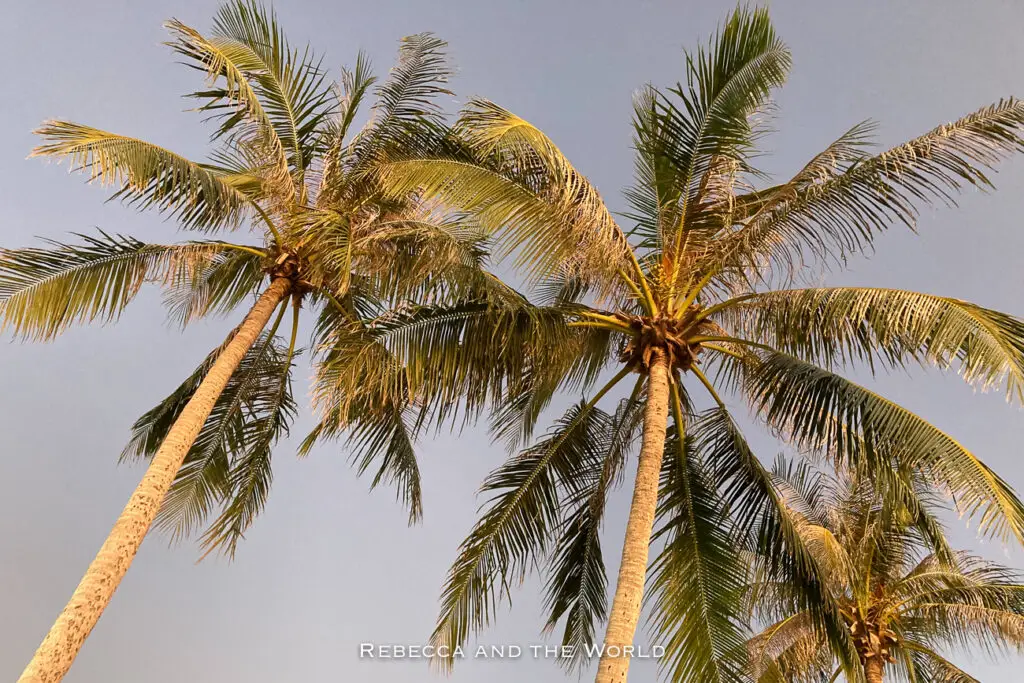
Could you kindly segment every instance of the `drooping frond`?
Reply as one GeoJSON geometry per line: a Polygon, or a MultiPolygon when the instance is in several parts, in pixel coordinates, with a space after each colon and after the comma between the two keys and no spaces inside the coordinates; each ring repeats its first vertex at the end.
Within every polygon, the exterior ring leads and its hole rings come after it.
{"type": "Polygon", "coordinates": [[[502,301],[492,299],[457,301],[450,305],[414,307],[390,312],[366,323],[337,328],[321,362],[314,394],[315,403],[323,410],[331,410],[363,392],[378,395],[416,396],[421,405],[430,407],[431,417],[439,423],[460,414],[476,415],[488,401],[499,401],[531,377],[555,378],[544,383],[549,386],[572,386],[596,377],[607,360],[608,330],[571,328],[564,324],[565,312],[535,307],[521,299],[507,298],[502,301]]]}
{"type": "Polygon", "coordinates": [[[201,266],[196,268],[186,277],[179,278],[165,291],[164,300],[171,319],[183,327],[196,320],[211,315],[225,314],[233,310],[258,288],[265,276],[263,269],[265,257],[256,251],[234,248],[229,245],[201,266]]]}
{"type": "Polygon", "coordinates": [[[877,358],[889,365],[901,365],[912,359],[929,361],[942,367],[949,367],[955,360],[964,379],[983,388],[1003,384],[1008,398],[1024,401],[1024,323],[1016,318],[957,299],[894,289],[840,287],[773,291],[737,299],[735,305],[727,306],[715,317],[744,331],[746,336],[808,361],[828,366],[850,360],[872,361],[877,358]]]}
{"type": "Polygon", "coordinates": [[[586,648],[594,643],[597,629],[607,615],[607,580],[600,536],[608,492],[618,483],[625,460],[636,438],[643,417],[643,404],[635,389],[632,397],[621,400],[614,415],[609,416],[606,434],[602,434],[594,447],[602,449],[599,467],[592,471],[580,470],[574,491],[563,504],[563,520],[551,553],[552,561],[545,588],[545,609],[549,614],[546,627],[553,630],[564,616],[565,622],[561,642],[562,646],[570,647],[575,656],[561,660],[570,670],[583,665],[586,648]]]}
{"type": "Polygon", "coordinates": [[[761,352],[759,361],[737,364],[743,379],[743,390],[763,419],[801,446],[824,451],[843,463],[854,465],[875,453],[895,464],[902,464],[920,471],[927,479],[951,492],[961,513],[977,517],[980,531],[1004,538],[1024,538],[1024,506],[1010,487],[975,456],[952,438],[908,410],[835,374],[786,354],[761,352]]]}
{"type": "MultiPolygon", "coordinates": [[[[852,652],[841,624],[840,609],[830,588],[828,565],[824,565],[804,531],[814,516],[800,505],[815,506],[817,494],[812,484],[797,495],[787,495],[779,489],[779,479],[759,461],[726,407],[719,407],[700,414],[689,426],[693,451],[705,466],[720,492],[723,507],[729,511],[731,527],[736,532],[736,545],[753,554],[766,581],[786,584],[788,595],[782,611],[808,611],[823,627],[822,638],[828,638],[836,652],[847,652],[846,659],[852,662],[852,652]]],[[[764,612],[775,618],[780,612],[764,612]]]]}
{"type": "MultiPolygon", "coordinates": [[[[492,473],[484,483],[482,491],[494,494],[488,508],[460,548],[459,556],[449,572],[441,600],[441,611],[431,641],[436,646],[447,645],[450,653],[472,633],[488,625],[495,611],[498,599],[507,592],[511,581],[524,578],[532,563],[548,545],[559,524],[563,486],[571,492],[582,486],[577,475],[600,470],[603,454],[601,444],[609,433],[608,415],[588,404],[571,407],[548,435],[492,473]]],[[[443,667],[451,668],[451,658],[437,662],[443,667]]]]}
{"type": "MultiPolygon", "coordinates": [[[[217,507],[224,508],[223,517],[216,522],[216,532],[208,532],[207,539],[222,545],[231,555],[242,534],[262,507],[270,481],[269,452],[272,445],[287,429],[297,409],[290,393],[286,347],[265,333],[248,351],[217,401],[191,448],[168,493],[157,520],[157,526],[177,540],[187,537],[204,525],[217,507]]],[[[220,347],[212,352],[180,386],[159,404],[139,418],[132,427],[132,437],[122,454],[122,459],[151,458],[219,355],[220,347]]]]}
{"type": "Polygon", "coordinates": [[[769,626],[756,636],[747,641],[747,669],[753,681],[764,682],[772,680],[771,674],[779,673],[782,680],[793,683],[817,681],[820,670],[833,668],[834,658],[824,643],[811,616],[805,612],[798,612],[769,626]]]}
{"type": "Polygon", "coordinates": [[[910,683],[981,683],[981,682],[932,650],[919,644],[908,644],[909,658],[914,671],[910,683]]]}
{"type": "Polygon", "coordinates": [[[360,475],[375,467],[370,489],[384,483],[395,486],[397,499],[409,509],[409,524],[417,523],[422,517],[422,487],[418,462],[415,450],[417,423],[411,409],[387,400],[362,400],[350,406],[344,418],[337,412],[325,416],[303,443],[299,453],[306,454],[318,440],[344,438],[345,448],[360,475]]]}
{"type": "Polygon", "coordinates": [[[153,208],[177,220],[183,228],[209,231],[241,227],[253,208],[251,198],[228,177],[158,146],[136,139],[65,121],[50,121],[34,132],[45,141],[33,150],[31,156],[67,160],[72,171],[86,172],[90,180],[118,188],[115,196],[140,209],[153,208]]]}
{"type": "Polygon", "coordinates": [[[170,285],[188,279],[222,254],[226,247],[216,242],[172,245],[147,244],[132,238],[100,232],[98,236],[79,235],[81,244],[71,244],[48,241],[49,247],[0,250],[0,326],[23,338],[37,340],[51,340],[74,323],[115,320],[148,280],[170,285]]]}
{"type": "Polygon", "coordinates": [[[675,431],[667,439],[659,506],[659,524],[655,536],[665,538],[665,547],[651,565],[650,598],[653,606],[652,629],[665,647],[665,658],[661,663],[671,681],[693,681],[719,683],[736,680],[744,664],[744,645],[747,635],[742,609],[746,570],[731,541],[726,509],[689,439],[684,447],[675,431]]]}
{"type": "Polygon", "coordinates": [[[286,436],[297,411],[297,407],[292,396],[290,371],[293,348],[281,354],[284,360],[278,368],[276,390],[258,396],[243,426],[245,449],[237,454],[227,475],[226,492],[221,512],[202,535],[202,544],[207,553],[217,550],[233,559],[239,542],[265,506],[273,476],[271,459],[274,446],[282,436],[286,436]]]}

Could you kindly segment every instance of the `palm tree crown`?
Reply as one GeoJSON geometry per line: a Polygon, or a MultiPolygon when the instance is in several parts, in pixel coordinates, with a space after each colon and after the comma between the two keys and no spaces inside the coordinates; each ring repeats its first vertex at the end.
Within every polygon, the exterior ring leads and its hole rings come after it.
{"type": "Polygon", "coordinates": [[[480,269],[487,255],[484,235],[468,217],[441,213],[419,197],[396,198],[382,192],[374,168],[399,148],[408,153],[433,141],[441,128],[441,112],[434,99],[449,92],[444,42],[428,33],[404,38],[395,68],[379,87],[366,124],[356,127],[358,112],[377,82],[364,55],[333,84],[312,49],[291,46],[272,13],[253,0],[235,0],[219,8],[208,35],[175,20],[167,22],[172,50],[207,78],[204,87],[191,95],[214,123],[214,149],[207,162],[195,162],[148,142],[65,121],[49,121],[36,132],[44,139],[32,155],[66,161],[134,208],[157,210],[185,230],[212,236],[243,232],[256,238],[250,243],[207,238],[162,246],[119,235],[82,236],[80,243],[0,251],[0,321],[18,337],[48,341],[75,323],[115,320],[147,281],[163,286],[172,317],[183,325],[208,315],[228,313],[258,294],[242,324],[166,399],[139,419],[124,456],[150,458],[148,470],[74,595],[24,673],[22,681],[60,681],[111,597],[159,511],[162,525],[181,536],[201,527],[220,508],[202,538],[205,548],[231,554],[265,503],[271,481],[272,446],[289,428],[297,408],[290,386],[302,307],[315,312],[315,396],[321,423],[304,444],[306,451],[318,439],[345,436],[359,471],[374,468],[374,483],[394,482],[414,521],[421,513],[421,494],[413,444],[418,430],[433,416],[451,415],[451,403],[437,404],[439,393],[456,394],[457,388],[416,382],[382,341],[389,309],[419,299],[438,302],[460,299],[492,281],[480,269]],[[276,336],[289,308],[292,312],[290,339],[276,336]]]}
{"type": "MultiPolygon", "coordinates": [[[[828,478],[809,467],[780,460],[773,471],[777,490],[820,571],[827,590],[841,606],[841,613],[868,683],[880,683],[884,673],[905,681],[944,681],[966,683],[976,680],[939,654],[951,649],[997,654],[1010,649],[1024,650],[1024,584],[1018,573],[965,552],[952,552],[939,536],[922,532],[920,511],[885,504],[872,483],[852,473],[828,478]]],[[[748,643],[752,677],[759,681],[819,681],[838,674],[836,659],[813,613],[794,608],[787,584],[768,581],[753,583],[748,599],[758,618],[772,624],[748,643]]],[[[922,497],[934,511],[940,503],[922,490],[922,497]]]]}
{"type": "MultiPolygon", "coordinates": [[[[175,517],[180,532],[196,526],[212,503],[226,502],[232,512],[207,539],[231,550],[261,503],[261,494],[239,490],[244,479],[257,490],[269,483],[269,447],[286,428],[295,409],[287,374],[298,348],[275,339],[286,306],[312,308],[319,321],[313,349],[329,353],[331,337],[365,328],[392,303],[427,294],[440,297],[465,284],[486,256],[484,237],[470,222],[439,216],[422,202],[383,197],[372,177],[373,166],[393,148],[414,146],[436,123],[441,112],[430,99],[448,91],[443,41],[426,34],[405,38],[392,76],[377,89],[378,98],[367,125],[353,134],[357,112],[376,82],[368,59],[360,53],[353,71],[343,70],[340,84],[331,83],[311,49],[291,47],[270,12],[255,3],[238,2],[221,7],[208,37],[174,19],[168,23],[172,49],[208,76],[208,87],[194,94],[218,124],[212,138],[219,144],[208,163],[192,162],[153,144],[70,122],[50,121],[36,132],[45,139],[32,155],[65,160],[97,182],[114,186],[118,197],[139,209],[153,208],[175,219],[182,228],[211,234],[243,230],[260,238],[250,245],[207,239],[162,246],[118,235],[82,236],[82,243],[3,251],[0,298],[4,324],[22,338],[49,340],[73,323],[114,320],[147,281],[163,286],[171,317],[183,325],[208,315],[229,313],[276,278],[289,281],[288,295],[271,330],[246,356],[189,454],[165,512],[175,517]]],[[[137,422],[125,456],[151,456],[217,353],[217,349],[173,394],[137,422]]],[[[364,393],[363,414],[350,405],[325,404],[324,430],[367,419],[372,399],[364,393]]],[[[414,472],[399,472],[404,465],[392,464],[399,478],[414,477],[403,485],[413,518],[419,516],[419,491],[414,472]]],[[[380,455],[389,448],[366,436],[363,447],[380,455]]]]}
{"type": "MultiPolygon", "coordinates": [[[[1024,325],[1020,320],[958,299],[884,288],[790,288],[801,270],[838,264],[869,247],[894,222],[914,226],[920,204],[949,201],[964,187],[989,187],[988,169],[1023,146],[1024,103],[1003,100],[881,153],[871,151],[871,124],[856,124],[785,182],[768,185],[753,164],[773,90],[783,84],[791,59],[764,10],[734,12],[707,46],[687,54],[686,82],[665,90],[646,86],[635,100],[635,184],[626,192],[628,228],[621,227],[592,185],[539,129],[490,101],[470,101],[445,141],[426,157],[417,151],[383,165],[384,182],[393,193],[432,196],[480,221],[521,269],[537,298],[515,306],[535,327],[546,353],[530,362],[527,390],[508,395],[494,418],[495,433],[515,448],[530,437],[539,414],[559,390],[590,386],[603,369],[616,368],[613,379],[566,413],[546,436],[516,455],[484,482],[491,503],[463,545],[445,586],[434,642],[452,647],[489,622],[499,595],[541,559],[550,568],[547,587],[549,626],[565,618],[564,643],[578,647],[592,641],[597,624],[608,618],[606,647],[632,644],[647,572],[648,548],[660,502],[666,551],[652,567],[657,631],[672,634],[669,663],[677,680],[726,680],[743,665],[734,657],[742,638],[739,615],[727,599],[740,588],[721,514],[725,508],[742,528],[760,524],[759,540],[767,554],[788,566],[809,601],[839,624],[838,606],[815,580],[809,556],[724,401],[732,395],[746,403],[766,425],[798,446],[824,452],[842,465],[918,469],[931,482],[954,492],[961,511],[978,517],[983,532],[1024,541],[1024,508],[1012,490],[963,445],[913,413],[837,373],[851,362],[886,368],[922,361],[958,368],[963,378],[980,386],[1002,386],[1011,400],[1024,398],[1024,325]],[[638,434],[641,442],[634,495],[613,607],[607,610],[605,568],[598,534],[608,491],[617,483],[638,434]],[[637,376],[628,397],[607,411],[597,404],[627,375],[637,376]],[[696,415],[701,391],[716,407],[696,415]]],[[[430,319],[471,346],[498,347],[522,334],[523,317],[499,315],[492,306],[423,309],[407,349],[421,348],[438,334],[430,319]],[[468,332],[486,318],[490,333],[478,339],[468,332]]],[[[598,681],[624,681],[628,657],[602,658],[598,681]]]]}

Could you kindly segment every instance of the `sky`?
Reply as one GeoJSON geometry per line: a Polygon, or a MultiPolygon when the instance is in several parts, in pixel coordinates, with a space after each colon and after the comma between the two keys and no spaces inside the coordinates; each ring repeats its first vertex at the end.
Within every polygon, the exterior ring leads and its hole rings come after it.
{"type": "MultiPolygon", "coordinates": [[[[214,557],[197,564],[198,547],[150,537],[66,679],[69,683],[336,680],[382,683],[441,680],[422,660],[360,661],[359,643],[419,644],[430,636],[444,575],[481,502],[474,493],[487,472],[501,463],[503,452],[478,428],[425,440],[418,446],[425,487],[424,523],[410,528],[392,493],[355,476],[341,447],[327,444],[298,460],[294,450],[313,422],[305,409],[288,440],[278,445],[271,499],[232,563],[214,557]]],[[[73,589],[141,475],[141,467],[116,464],[133,421],[178,384],[236,322],[216,319],[181,331],[167,323],[157,293],[145,292],[115,326],[78,327],[49,344],[0,343],[0,680],[15,679],[73,589]]],[[[646,81],[665,86],[684,78],[683,47],[705,40],[733,2],[543,2],[289,0],[278,4],[279,17],[293,43],[311,42],[334,68],[353,63],[358,49],[366,50],[383,76],[403,35],[431,30],[447,40],[459,71],[447,109],[454,110],[470,96],[486,96],[540,126],[601,190],[613,209],[622,209],[620,190],[631,181],[630,97],[646,81]]],[[[8,2],[0,26],[0,63],[6,64],[0,105],[0,247],[19,247],[98,228],[156,242],[174,238],[173,225],[105,200],[107,194],[56,166],[25,158],[34,143],[31,130],[46,118],[65,118],[155,142],[196,158],[204,156],[207,130],[180,95],[198,87],[198,74],[179,65],[163,42],[162,20],[173,17],[205,30],[216,6],[215,1],[145,2],[8,2]]],[[[880,144],[895,144],[999,99],[1024,92],[1024,4],[1005,1],[792,2],[770,3],[777,30],[793,50],[794,64],[787,86],[776,95],[779,113],[762,168],[785,175],[857,121],[876,118],[880,144]]],[[[1020,253],[1024,253],[1024,164],[1020,159],[1001,165],[995,194],[967,193],[956,208],[926,209],[916,235],[898,227],[878,241],[878,252],[822,282],[908,288],[961,298],[1022,317],[1020,253]]],[[[1021,410],[996,393],[978,394],[953,375],[933,370],[879,377],[869,385],[932,421],[964,443],[1018,489],[1024,489],[1021,410]]],[[[522,645],[521,659],[469,659],[457,666],[451,680],[556,682],[567,678],[551,659],[529,657],[529,644],[543,643],[540,582],[529,579],[478,642],[522,645]]],[[[614,578],[628,503],[628,483],[611,501],[605,533],[609,575],[614,578]]],[[[987,683],[1010,683],[1022,659],[990,665],[963,652],[955,660],[987,683]]],[[[977,541],[960,522],[954,539],[1021,569],[1024,553],[977,541]]],[[[655,666],[638,661],[631,680],[655,681],[655,666]]],[[[774,458],[776,445],[763,439],[755,442],[763,459],[774,458]]],[[[301,366],[295,392],[304,397],[309,367],[301,366]]]]}

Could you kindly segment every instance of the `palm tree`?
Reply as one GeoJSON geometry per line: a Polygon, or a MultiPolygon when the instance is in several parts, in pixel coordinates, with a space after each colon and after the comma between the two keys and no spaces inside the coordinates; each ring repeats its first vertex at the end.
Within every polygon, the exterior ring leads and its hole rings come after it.
{"type": "MultiPolygon", "coordinates": [[[[795,522],[797,531],[812,555],[828,592],[841,605],[843,621],[858,656],[860,668],[846,679],[880,683],[887,672],[899,680],[973,683],[977,680],[939,654],[949,649],[996,654],[1012,649],[1024,650],[1024,582],[1018,572],[964,552],[952,552],[942,543],[935,549],[933,536],[920,534],[917,512],[905,508],[887,509],[871,482],[854,475],[827,477],[807,466],[779,459],[773,471],[777,491],[795,522]]],[[[764,682],[835,680],[842,671],[814,614],[794,607],[787,585],[769,580],[753,583],[749,598],[757,617],[772,624],[747,643],[752,679],[764,682]]]]}
{"type": "MultiPolygon", "coordinates": [[[[205,547],[231,553],[264,504],[271,479],[271,450],[295,414],[290,375],[301,307],[318,313],[316,347],[330,358],[334,336],[373,336],[367,331],[392,303],[424,296],[440,302],[471,285],[485,253],[481,234],[468,220],[442,215],[415,199],[392,200],[382,195],[371,169],[393,149],[413,147],[431,138],[442,116],[432,98],[448,92],[444,42],[426,33],[405,38],[390,77],[378,87],[370,121],[357,132],[352,123],[375,82],[365,55],[333,85],[310,49],[291,47],[272,13],[253,1],[235,0],[218,10],[208,36],[176,20],[167,22],[173,51],[207,78],[203,90],[192,94],[214,121],[216,149],[207,163],[193,162],[152,143],[65,121],[48,121],[37,132],[44,140],[32,155],[66,161],[94,181],[117,188],[114,196],[139,209],[153,209],[176,221],[181,229],[211,234],[242,230],[257,238],[248,244],[210,238],[167,246],[104,233],[82,237],[80,243],[0,251],[0,313],[4,326],[23,339],[50,340],[72,324],[115,320],[147,281],[165,287],[172,316],[184,325],[205,315],[229,313],[255,295],[245,319],[170,397],[140,419],[125,455],[149,458],[148,469],[68,603],[19,680],[47,683],[61,680],[108,603],[161,508],[163,524],[182,535],[202,525],[219,506],[221,510],[203,537],[205,547]],[[276,334],[287,311],[291,309],[291,338],[284,344],[276,334]]],[[[410,417],[429,406],[381,345],[363,344],[367,352],[345,364],[331,358],[337,387],[360,387],[359,395],[322,406],[323,422],[309,440],[345,435],[360,470],[377,466],[375,481],[395,481],[414,521],[420,515],[420,486],[412,444],[418,423],[410,417]],[[405,391],[377,394],[369,377],[381,384],[385,377],[405,391]]]]}
{"type": "MultiPolygon", "coordinates": [[[[806,554],[722,398],[737,395],[769,426],[799,446],[824,449],[838,460],[915,467],[955,493],[962,510],[980,517],[982,531],[1024,539],[1024,507],[1010,488],[960,443],[911,412],[836,373],[848,362],[867,361],[874,367],[930,361],[982,386],[1002,385],[1012,400],[1024,398],[1024,324],[1016,318],[953,298],[883,288],[790,288],[795,276],[866,250],[892,222],[914,225],[919,205],[951,199],[963,187],[988,187],[988,169],[1023,146],[1024,103],[1003,100],[879,154],[870,151],[870,123],[854,125],[786,182],[768,186],[752,164],[773,89],[783,84],[791,59],[763,9],[735,11],[706,47],[687,54],[686,82],[666,90],[646,86],[635,100],[635,184],[626,192],[628,229],[621,227],[592,185],[538,128],[491,102],[470,101],[444,143],[426,157],[415,153],[382,166],[383,182],[398,196],[416,192],[473,215],[493,232],[537,296],[533,315],[561,323],[570,344],[530,363],[529,391],[507,395],[494,420],[495,434],[517,447],[529,437],[539,414],[560,389],[589,386],[603,368],[615,367],[613,378],[564,415],[546,437],[514,456],[484,482],[491,503],[463,545],[446,583],[433,643],[448,652],[487,623],[509,584],[543,559],[550,567],[546,593],[550,627],[565,617],[563,644],[584,647],[607,616],[607,623],[597,682],[625,681],[642,603],[668,434],[682,495],[670,496],[690,521],[666,542],[685,551],[655,564],[652,586],[667,586],[666,566],[681,570],[658,600],[686,625],[678,667],[692,681],[728,679],[726,653],[743,640],[724,597],[739,586],[719,511],[703,504],[681,445],[690,437],[719,456],[713,488],[725,489],[733,515],[771,519],[762,537],[766,553],[789,564],[811,604],[837,621],[837,608],[815,580],[806,554]],[[639,432],[639,456],[614,598],[608,611],[599,529],[608,495],[639,432]],[[718,406],[704,420],[688,425],[694,386],[718,406]],[[612,411],[598,405],[627,375],[635,378],[628,396],[612,411]]],[[[501,348],[504,331],[494,324],[486,337],[460,336],[482,348],[501,348]]],[[[470,311],[435,309],[430,318],[471,320],[470,311]]],[[[424,323],[415,333],[425,345],[437,332],[424,323]]]]}

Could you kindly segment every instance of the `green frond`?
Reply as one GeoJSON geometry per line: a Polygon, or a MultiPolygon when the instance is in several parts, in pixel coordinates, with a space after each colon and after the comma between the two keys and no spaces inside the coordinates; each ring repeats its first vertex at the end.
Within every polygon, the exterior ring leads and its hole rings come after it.
{"type": "MultiPolygon", "coordinates": [[[[277,22],[275,13],[255,0],[235,0],[221,6],[214,18],[213,33],[216,37],[237,42],[231,47],[240,52],[243,47],[249,51],[243,61],[249,68],[243,70],[269,121],[287,151],[288,163],[300,188],[306,171],[316,155],[322,152],[321,124],[337,110],[337,102],[321,67],[321,61],[313,55],[308,45],[302,49],[292,48],[277,22]]],[[[228,131],[237,119],[234,107],[228,104],[229,112],[222,130],[228,131]]]]}
{"type": "MultiPolygon", "coordinates": [[[[286,431],[297,409],[290,392],[286,346],[264,333],[248,351],[222,393],[192,446],[168,493],[157,519],[157,527],[171,534],[173,541],[186,538],[205,524],[216,508],[222,507],[225,515],[215,524],[217,540],[223,539],[225,549],[233,554],[235,545],[262,506],[270,480],[269,461],[270,447],[286,431]]],[[[138,419],[132,427],[132,437],[122,454],[122,460],[149,458],[153,456],[220,353],[219,347],[213,351],[181,385],[165,399],[138,419]]]]}
{"type": "Polygon", "coordinates": [[[772,201],[729,237],[721,264],[760,271],[759,260],[768,258],[774,266],[792,267],[809,257],[825,261],[868,249],[877,234],[887,229],[890,223],[901,222],[913,228],[921,205],[934,201],[954,203],[954,193],[968,186],[986,188],[992,185],[986,173],[1010,154],[1024,149],[1024,103],[1011,99],[993,104],[878,155],[848,160],[842,171],[796,190],[787,185],[780,186],[781,201],[772,201]]]}
{"type": "Polygon", "coordinates": [[[563,504],[563,519],[551,553],[551,564],[545,588],[545,609],[549,615],[545,628],[554,629],[564,616],[565,622],[561,642],[562,646],[571,647],[576,656],[559,662],[571,670],[584,665],[586,648],[595,642],[596,630],[606,617],[607,603],[607,578],[601,545],[600,534],[608,492],[619,482],[625,460],[635,441],[643,418],[643,402],[639,400],[640,378],[632,397],[621,400],[614,414],[609,416],[606,433],[597,434],[598,440],[593,447],[601,450],[600,467],[592,471],[581,471],[577,476],[579,483],[570,497],[563,504]]]}
{"type": "Polygon", "coordinates": [[[742,613],[746,571],[732,543],[726,509],[689,439],[681,443],[677,424],[666,444],[666,460],[663,470],[656,537],[665,537],[665,546],[650,567],[650,599],[653,607],[652,631],[665,646],[666,653],[661,665],[670,681],[726,682],[736,680],[744,664],[744,648],[747,632],[742,613]]]}
{"type": "Polygon", "coordinates": [[[348,136],[353,122],[366,94],[377,80],[372,71],[370,60],[364,52],[360,51],[357,56],[356,64],[353,70],[343,68],[340,87],[339,108],[336,118],[327,120],[322,127],[323,131],[323,140],[321,144],[323,157],[320,173],[320,185],[316,197],[317,206],[327,208],[343,194],[345,165],[351,146],[348,142],[348,136]]]}
{"type": "Polygon", "coordinates": [[[183,327],[196,320],[211,315],[223,315],[233,310],[258,288],[264,280],[264,257],[252,251],[234,248],[226,244],[224,249],[185,277],[179,278],[166,289],[164,299],[171,319],[183,327]]]}
{"type": "Polygon", "coordinates": [[[415,446],[418,423],[411,409],[386,401],[363,400],[351,406],[344,417],[337,412],[324,417],[314,430],[303,442],[299,453],[307,454],[315,442],[325,439],[338,439],[344,437],[345,448],[360,475],[375,467],[371,490],[383,483],[395,486],[397,499],[409,509],[409,523],[414,524],[422,519],[422,486],[415,446]],[[369,409],[365,404],[374,406],[369,409]]]}
{"type": "Polygon", "coordinates": [[[769,626],[746,643],[748,672],[754,681],[763,682],[771,679],[770,674],[777,671],[783,681],[791,682],[816,681],[822,670],[834,668],[834,658],[818,632],[812,617],[807,612],[798,612],[769,626]]]}
{"type": "Polygon", "coordinates": [[[638,106],[634,126],[640,163],[637,174],[640,184],[631,192],[635,212],[644,218],[640,229],[650,245],[679,262],[690,232],[704,230],[713,233],[725,227],[720,204],[735,194],[736,172],[744,168],[756,133],[753,115],[765,107],[771,91],[784,83],[791,61],[789,51],[775,33],[766,9],[747,10],[741,8],[733,12],[707,46],[687,55],[687,84],[672,88],[667,96],[656,89],[638,106]]]}
{"type": "MultiPolygon", "coordinates": [[[[840,609],[830,588],[828,565],[820,565],[820,556],[803,533],[818,506],[819,484],[803,478],[803,471],[797,472],[790,492],[780,488],[781,481],[759,461],[727,409],[719,407],[698,415],[688,427],[693,451],[703,464],[720,492],[723,509],[727,509],[736,538],[734,545],[753,553],[760,569],[774,583],[786,585],[786,601],[781,605],[782,615],[791,611],[808,611],[823,628],[823,634],[837,652],[846,652],[846,661],[853,662],[852,650],[841,622],[840,609]]],[[[780,611],[766,614],[781,618],[780,611]]]]}
{"type": "MultiPolygon", "coordinates": [[[[466,640],[470,633],[488,626],[500,597],[507,594],[511,582],[523,579],[534,561],[548,546],[559,525],[564,486],[571,493],[580,487],[578,474],[600,470],[603,454],[598,443],[609,433],[608,416],[591,403],[572,406],[547,436],[509,461],[489,476],[482,487],[482,492],[493,494],[487,510],[461,545],[458,558],[448,573],[441,599],[441,612],[430,642],[436,646],[446,645],[451,651],[466,640]]],[[[453,662],[450,658],[437,663],[449,669],[453,662]]]]}
{"type": "Polygon", "coordinates": [[[418,156],[382,165],[382,182],[389,192],[400,195],[416,192],[476,217],[485,228],[499,236],[502,257],[514,253],[516,262],[533,280],[569,276],[595,281],[598,290],[607,294],[618,286],[619,272],[633,272],[626,239],[596,190],[541,131],[517,116],[488,101],[474,100],[465,108],[455,128],[461,148],[449,154],[418,156]]]}
{"type": "Polygon", "coordinates": [[[916,680],[922,683],[980,683],[980,681],[950,662],[939,654],[928,648],[915,643],[913,647],[907,646],[912,664],[915,670],[916,680]]]}
{"type": "Polygon", "coordinates": [[[214,519],[202,536],[202,545],[208,554],[216,550],[233,559],[238,545],[255,519],[264,509],[273,476],[271,459],[274,446],[282,436],[286,436],[297,412],[291,389],[291,365],[296,352],[295,343],[299,310],[296,305],[291,342],[284,352],[277,350],[281,361],[278,366],[276,381],[249,406],[248,418],[243,425],[243,438],[244,450],[236,454],[226,481],[226,492],[220,515],[214,519]]]}
{"type": "Polygon", "coordinates": [[[130,237],[110,235],[101,231],[98,236],[77,235],[83,240],[78,245],[47,240],[49,248],[2,249],[0,255],[0,328],[9,329],[20,338],[49,341],[74,324],[94,321],[109,322],[115,320],[134,298],[144,283],[149,281],[169,285],[188,279],[219,257],[225,248],[216,242],[169,245],[146,244],[130,237]]]}
{"type": "Polygon", "coordinates": [[[72,171],[88,173],[89,180],[118,188],[114,196],[139,209],[153,208],[175,219],[183,228],[208,231],[241,227],[252,211],[252,200],[233,179],[153,144],[140,140],[65,121],[49,121],[34,132],[45,141],[33,150],[31,156],[67,160],[72,171]]]}
{"type": "Polygon", "coordinates": [[[878,454],[882,460],[919,470],[932,484],[944,487],[953,494],[958,509],[964,516],[977,516],[980,531],[1002,537],[1024,539],[1024,506],[1010,487],[961,444],[913,413],[835,374],[786,354],[762,352],[760,361],[737,365],[743,380],[743,390],[760,416],[771,426],[803,447],[824,451],[841,463],[855,464],[878,454]]]}
{"type": "Polygon", "coordinates": [[[1024,401],[1024,322],[1013,317],[956,299],[894,289],[840,287],[775,291],[740,298],[713,317],[744,331],[744,335],[807,361],[826,365],[853,360],[874,361],[877,357],[889,366],[900,365],[911,359],[930,362],[948,368],[955,360],[964,379],[984,389],[994,385],[1003,385],[1008,398],[1024,401]]]}
{"type": "Polygon", "coordinates": [[[358,393],[368,391],[373,395],[415,396],[438,424],[457,415],[477,415],[489,401],[498,402],[532,378],[554,386],[573,387],[595,378],[608,358],[609,331],[565,327],[564,311],[535,307],[521,300],[490,300],[457,301],[450,305],[409,307],[384,314],[364,325],[337,329],[324,352],[314,391],[314,402],[325,409],[343,404],[358,393]]]}
{"type": "Polygon", "coordinates": [[[402,38],[396,63],[385,80],[376,90],[377,99],[370,120],[356,138],[354,153],[359,168],[367,168],[385,159],[389,154],[423,152],[431,149],[444,134],[443,111],[436,101],[440,95],[455,95],[446,87],[453,72],[446,54],[447,42],[429,33],[419,33],[402,38]]]}

